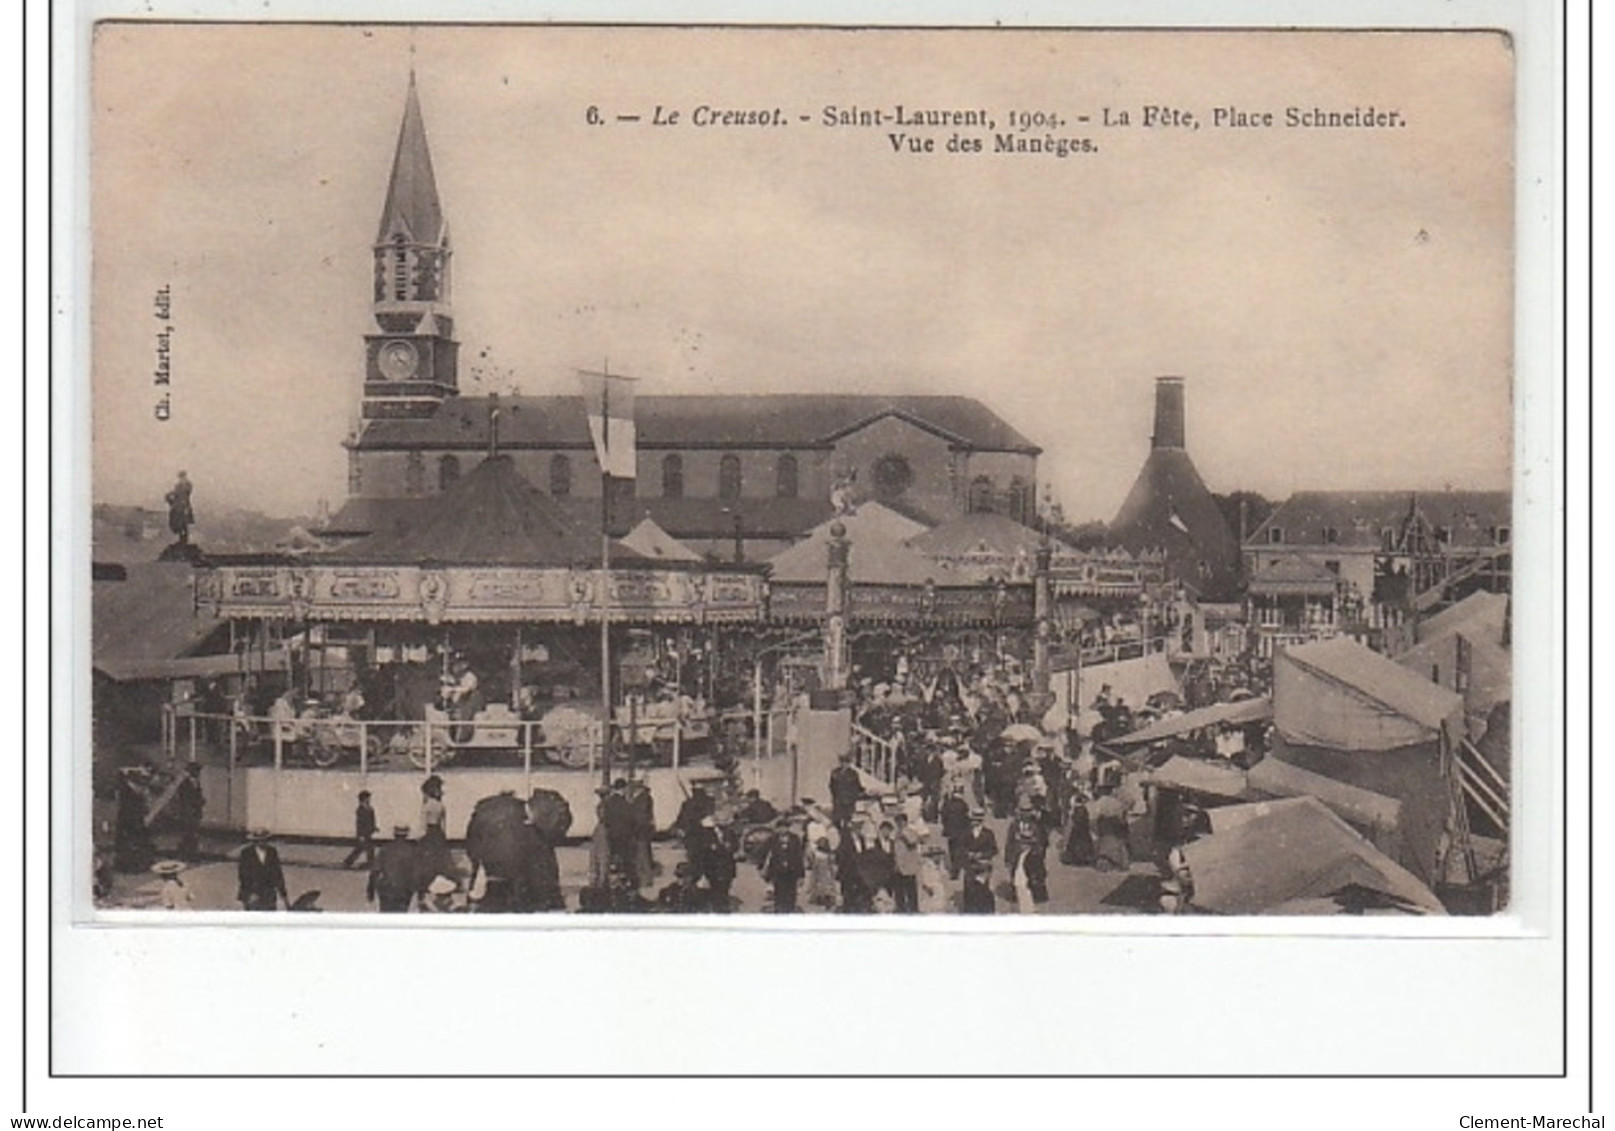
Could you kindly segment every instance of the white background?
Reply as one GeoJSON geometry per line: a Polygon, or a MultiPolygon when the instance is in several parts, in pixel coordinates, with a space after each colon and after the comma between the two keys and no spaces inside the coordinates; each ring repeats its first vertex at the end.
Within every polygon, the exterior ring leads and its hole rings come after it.
{"type": "MultiPolygon", "coordinates": [[[[1167,937],[1093,934],[1086,924],[1053,933],[648,930],[432,931],[82,927],[45,931],[69,907],[46,902],[47,771],[70,766],[72,744],[52,746],[44,675],[55,661],[58,727],[78,710],[61,643],[49,654],[49,615],[64,634],[72,629],[70,603],[47,604],[48,552],[55,551],[60,598],[83,551],[70,509],[87,498],[82,438],[62,434],[47,452],[46,254],[72,264],[81,220],[70,212],[78,169],[57,164],[55,249],[47,249],[44,10],[30,12],[28,490],[27,788],[14,796],[28,807],[29,1016],[4,1039],[25,1044],[30,1115],[167,1115],[165,1126],[451,1126],[466,1118],[537,1123],[654,1118],[664,1126],[879,1119],[1176,1121],[1253,1126],[1457,1126],[1460,1115],[1579,1114],[1587,1106],[1588,749],[1587,509],[1585,262],[1585,33],[1573,33],[1569,58],[1569,302],[1560,305],[1557,27],[1544,4],[1339,5],[1327,23],[1406,24],[1410,19],[1515,28],[1520,64],[1519,602],[1557,610],[1560,567],[1567,567],[1569,665],[1561,671],[1553,633],[1517,639],[1521,742],[1531,757],[1518,795],[1536,835],[1522,845],[1520,915],[1483,929],[1514,938],[1167,937]],[[1567,1066],[1571,1079],[785,1082],[241,1081],[46,1079],[51,1054],[57,1064],[133,1073],[279,1072],[1008,1073],[1553,1073],[1567,1066]],[[1561,878],[1554,829],[1561,786],[1569,793],[1567,872],[1561,878]],[[1568,985],[1560,985],[1559,880],[1569,888],[1568,985]],[[55,950],[55,1050],[47,1037],[46,946],[55,950]],[[1568,758],[1561,747],[1559,681],[1568,688],[1568,758]],[[1560,354],[1560,309],[1569,312],[1568,357],[1560,354]],[[1568,1047],[1561,1047],[1560,997],[1569,1002],[1568,1047]],[[1568,513],[1568,543],[1561,561],[1560,515],[1568,513]],[[1560,368],[1573,376],[1561,405],[1560,368]]],[[[89,12],[58,11],[57,161],[71,156],[79,24],[89,12]]],[[[650,18],[651,9],[541,10],[433,4],[433,17],[650,18]]],[[[1204,6],[1151,4],[1082,10],[1081,23],[1206,21],[1204,6]]],[[[924,22],[1054,23],[1072,16],[1048,8],[987,11],[931,6],[924,22]]],[[[769,18],[850,22],[870,15],[854,6],[769,7],[769,18]]],[[[206,15],[328,15],[330,6],[209,5],[206,15]]],[[[1294,8],[1217,5],[1229,23],[1294,22],[1294,8]]],[[[74,352],[58,342],[54,411],[70,417],[74,352]]],[[[354,18],[399,18],[407,7],[343,5],[354,18]]],[[[734,11],[684,3],[680,18],[720,20],[734,11]]],[[[22,1047],[0,1092],[20,1104],[22,1047]]],[[[84,300],[59,273],[61,310],[84,300]]],[[[195,5],[153,6],[162,14],[204,14],[195,5]]]]}

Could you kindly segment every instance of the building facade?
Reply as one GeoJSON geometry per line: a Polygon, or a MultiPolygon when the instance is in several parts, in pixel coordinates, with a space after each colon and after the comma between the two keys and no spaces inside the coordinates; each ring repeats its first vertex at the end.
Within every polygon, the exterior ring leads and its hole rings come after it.
{"type": "MultiPolygon", "coordinates": [[[[613,484],[612,526],[624,531],[647,516],[675,537],[708,553],[762,558],[790,543],[832,513],[832,495],[841,503],[876,499],[932,524],[970,512],[993,511],[1029,524],[1036,517],[1038,447],[979,402],[966,396],[784,395],[637,396],[637,478],[613,484]]],[[[460,393],[452,301],[448,226],[438,197],[421,110],[412,78],[376,242],[372,330],[366,337],[361,423],[349,440],[349,501],[327,525],[331,536],[354,537],[408,522],[412,502],[443,492],[494,450],[510,457],[523,477],[556,500],[599,511],[602,479],[579,395],[468,397],[460,393]]]]}

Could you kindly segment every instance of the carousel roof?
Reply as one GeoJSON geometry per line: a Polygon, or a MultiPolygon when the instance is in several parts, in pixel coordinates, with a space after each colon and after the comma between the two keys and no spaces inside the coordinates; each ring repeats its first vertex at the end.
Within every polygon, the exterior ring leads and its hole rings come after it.
{"type": "Polygon", "coordinates": [[[866,501],[854,512],[837,516],[811,530],[806,537],[771,560],[771,577],[775,582],[824,584],[827,579],[830,529],[839,522],[844,527],[850,547],[848,567],[854,585],[922,585],[929,580],[942,584],[950,579],[939,565],[910,547],[907,542],[925,531],[924,526],[879,503],[866,501]]]}
{"type": "Polygon", "coordinates": [[[664,561],[696,562],[702,560],[701,555],[679,541],[647,516],[621,539],[621,544],[649,559],[664,561]]]}
{"type": "MultiPolygon", "coordinates": [[[[523,478],[508,455],[490,456],[443,493],[422,502],[411,523],[403,529],[382,530],[320,559],[332,563],[376,564],[445,563],[459,565],[557,567],[598,564],[601,554],[599,529],[586,526],[523,478]]],[[[644,565],[648,559],[619,542],[611,547],[614,565],[644,565]]]]}
{"type": "MultiPolygon", "coordinates": [[[[1012,558],[1021,552],[1032,556],[1039,548],[1043,537],[1037,531],[1005,515],[989,512],[974,512],[950,519],[913,539],[910,545],[928,556],[939,558],[990,555],[1012,558]]],[[[1055,553],[1070,554],[1075,552],[1063,543],[1051,539],[1051,547],[1055,553]]]]}

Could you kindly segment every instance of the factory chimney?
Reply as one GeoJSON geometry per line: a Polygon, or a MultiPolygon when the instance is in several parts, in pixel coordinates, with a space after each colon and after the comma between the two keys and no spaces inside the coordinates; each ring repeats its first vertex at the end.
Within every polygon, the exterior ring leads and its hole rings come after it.
{"type": "Polygon", "coordinates": [[[1154,427],[1152,442],[1152,449],[1185,449],[1185,419],[1184,378],[1168,376],[1157,378],[1154,427]]]}

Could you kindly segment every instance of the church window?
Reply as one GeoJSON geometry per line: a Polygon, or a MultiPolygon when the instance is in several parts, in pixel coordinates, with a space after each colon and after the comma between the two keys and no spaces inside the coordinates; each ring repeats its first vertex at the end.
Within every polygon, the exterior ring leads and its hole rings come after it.
{"type": "Polygon", "coordinates": [[[719,475],[718,494],[720,499],[733,500],[741,497],[742,487],[742,476],[740,459],[737,455],[730,453],[722,456],[719,467],[719,475]]]}
{"type": "Polygon", "coordinates": [[[1031,526],[1034,520],[1031,486],[1019,476],[1012,478],[1009,495],[1009,503],[1010,517],[1023,525],[1031,526]]]}
{"type": "Polygon", "coordinates": [[[776,467],[776,495],[781,498],[793,499],[798,497],[799,489],[799,471],[796,457],[788,453],[780,455],[776,467]]]}
{"type": "Polygon", "coordinates": [[[446,491],[459,480],[461,471],[460,462],[457,456],[450,454],[444,454],[439,461],[439,491],[446,491]]]}
{"type": "Polygon", "coordinates": [[[667,498],[682,498],[684,493],[684,472],[682,456],[676,453],[665,456],[662,462],[662,497],[667,498]]]}
{"type": "Polygon", "coordinates": [[[549,470],[549,492],[552,497],[565,497],[570,495],[572,487],[572,469],[570,460],[565,454],[556,454],[550,459],[549,470]]]}
{"type": "Polygon", "coordinates": [[[407,300],[409,280],[407,243],[404,234],[400,233],[394,236],[393,245],[393,276],[394,298],[399,301],[407,300]]]}
{"type": "Polygon", "coordinates": [[[994,491],[993,484],[990,478],[984,475],[975,477],[971,483],[968,504],[969,513],[987,513],[993,511],[993,501],[994,491]]]}
{"type": "Polygon", "coordinates": [[[405,470],[405,493],[411,495],[418,495],[425,492],[425,459],[420,451],[412,451],[407,454],[405,470]]]}

